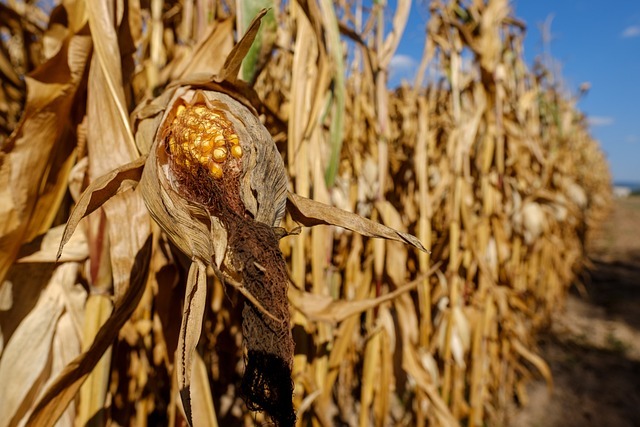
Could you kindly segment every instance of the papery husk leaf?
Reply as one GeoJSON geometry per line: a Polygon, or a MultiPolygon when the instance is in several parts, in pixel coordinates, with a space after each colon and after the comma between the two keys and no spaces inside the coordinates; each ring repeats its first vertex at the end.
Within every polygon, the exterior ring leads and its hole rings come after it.
{"type": "Polygon", "coordinates": [[[426,274],[406,284],[399,287],[393,291],[379,297],[367,299],[346,301],[344,300],[336,300],[331,297],[297,290],[296,288],[292,287],[289,292],[290,298],[293,306],[300,311],[311,320],[316,321],[322,321],[332,323],[342,322],[349,317],[363,312],[369,309],[376,307],[385,302],[393,300],[402,294],[412,290],[439,267],[440,263],[438,263],[426,274]]]}
{"type": "Polygon", "coordinates": [[[81,219],[90,214],[100,207],[108,200],[120,192],[129,189],[141,179],[142,172],[146,161],[146,156],[141,156],[132,162],[119,167],[103,176],[93,181],[82,194],[70,215],[64,230],[57,254],[58,259],[61,257],[63,248],[70,239],[81,219]]]}
{"type": "MultiPolygon", "coordinates": [[[[122,31],[121,25],[126,26],[125,22],[113,22],[118,18],[122,18],[122,11],[116,16],[117,6],[124,5],[114,1],[87,2],[87,12],[95,53],[92,60],[88,91],[90,98],[93,93],[103,101],[97,105],[88,100],[88,113],[91,117],[91,106],[100,108],[96,111],[102,116],[100,120],[91,120],[89,130],[99,132],[101,127],[105,129],[104,138],[114,134],[111,144],[105,144],[101,146],[94,146],[94,150],[90,150],[90,154],[98,156],[103,149],[109,151],[108,156],[101,158],[108,170],[132,160],[137,157],[138,153],[130,126],[125,94],[125,83],[121,60],[114,61],[114,58],[126,58],[120,51],[120,42],[127,37],[120,37],[116,30],[122,31]]],[[[97,168],[95,176],[99,176],[106,172],[97,168]]]]}
{"type": "Polygon", "coordinates": [[[140,251],[151,232],[151,220],[140,193],[136,191],[125,191],[106,202],[103,208],[107,218],[110,259],[114,289],[114,296],[117,301],[130,285],[130,278],[136,254],[140,251]]]}
{"type": "Polygon", "coordinates": [[[145,283],[147,276],[151,251],[151,236],[149,236],[140,251],[136,254],[128,286],[121,298],[115,301],[114,312],[100,329],[89,349],[71,362],[61,373],[56,380],[38,400],[34,410],[28,421],[29,426],[53,426],[74,397],[89,374],[118,334],[122,326],[129,318],[139,302],[145,288],[145,283]]]}
{"type": "Polygon", "coordinates": [[[250,49],[259,30],[262,17],[267,13],[267,9],[262,9],[255,17],[252,21],[247,30],[239,42],[234,47],[227,57],[220,73],[216,78],[217,82],[224,81],[235,82],[238,78],[238,74],[241,68],[242,62],[250,49]]]}
{"type": "Polygon", "coordinates": [[[62,293],[63,281],[75,282],[78,269],[77,264],[69,263],[58,267],[36,305],[22,321],[8,342],[0,360],[0,382],[4,385],[0,389],[0,411],[3,415],[0,420],[0,426],[7,426],[20,420],[25,413],[19,413],[19,409],[25,410],[23,401],[32,390],[38,387],[45,369],[51,358],[51,348],[58,321],[64,310],[65,302],[62,293]]]}
{"type": "MultiPolygon", "coordinates": [[[[104,424],[104,414],[101,410],[104,405],[109,383],[112,348],[108,348],[105,352],[82,385],[79,392],[79,402],[76,416],[76,420],[79,425],[86,425],[90,423],[104,424]]],[[[100,294],[90,294],[87,299],[82,335],[83,346],[82,350],[86,351],[103,324],[110,316],[113,310],[113,304],[110,295],[100,294]]]]}
{"type": "MultiPolygon", "coordinates": [[[[194,217],[207,218],[208,216],[204,209],[186,205],[185,201],[174,191],[157,155],[164,156],[155,143],[144,168],[139,187],[150,214],[168,236],[183,253],[191,257],[197,257],[204,262],[209,262],[214,256],[213,242],[209,240],[210,230],[203,222],[194,219],[194,217]]],[[[163,162],[166,164],[166,157],[163,162]]]]}
{"type": "Polygon", "coordinates": [[[422,251],[427,251],[421,243],[412,235],[395,230],[362,217],[354,213],[348,212],[338,208],[323,204],[288,191],[287,206],[288,210],[294,220],[308,227],[319,225],[333,225],[347,229],[369,237],[374,237],[392,240],[402,242],[410,245],[422,251]]]}
{"type": "Polygon", "coordinates": [[[85,233],[73,233],[65,244],[65,249],[58,258],[58,253],[66,225],[64,224],[49,229],[45,234],[40,236],[27,244],[23,245],[19,253],[16,262],[23,263],[44,263],[67,262],[73,261],[77,262],[85,260],[89,255],[89,251],[87,239],[85,233]]]}
{"type": "Polygon", "coordinates": [[[183,62],[176,68],[172,74],[173,80],[183,79],[198,74],[218,74],[225,64],[223,60],[233,48],[233,18],[228,18],[223,21],[217,23],[213,26],[209,35],[202,39],[189,55],[184,57],[183,62]]]}
{"type": "Polygon", "coordinates": [[[206,266],[200,259],[194,259],[190,267],[186,287],[181,328],[176,352],[177,376],[179,391],[183,406],[189,425],[194,425],[192,417],[191,394],[190,388],[195,350],[201,334],[203,318],[206,305],[207,281],[206,266]]]}
{"type": "MultiPolygon", "coordinates": [[[[123,165],[140,159],[129,121],[125,92],[129,89],[133,71],[132,58],[135,48],[129,34],[129,24],[123,9],[127,5],[112,0],[87,4],[89,24],[95,48],[89,71],[87,88],[87,143],[89,162],[88,176],[91,181],[123,165]],[[112,58],[121,58],[117,62],[112,58]]],[[[105,272],[104,276],[92,285],[106,292],[113,286],[113,294],[117,300],[126,292],[136,254],[148,238],[150,231],[150,219],[140,194],[134,191],[122,193],[106,202],[103,206],[106,222],[105,230],[108,236],[108,258],[101,253],[102,249],[96,248],[91,257],[91,270],[105,272]]],[[[89,238],[91,242],[98,241],[103,230],[89,227],[89,238]]]]}
{"type": "Polygon", "coordinates": [[[174,94],[174,90],[167,90],[160,96],[151,100],[147,99],[140,103],[131,114],[135,136],[136,145],[139,151],[144,155],[148,155],[155,140],[156,134],[162,121],[166,109],[174,94]]]}
{"type": "Polygon", "coordinates": [[[218,423],[208,374],[208,368],[204,361],[199,353],[195,352],[195,356],[193,359],[193,368],[191,390],[191,404],[192,416],[194,421],[194,425],[206,427],[218,427],[218,423]]]}
{"type": "MultiPolygon", "coordinates": [[[[66,310],[60,318],[55,332],[51,354],[51,373],[48,381],[42,391],[44,392],[48,386],[49,382],[53,382],[57,376],[59,372],[79,354],[81,345],[77,330],[78,326],[74,317],[68,310],[70,306],[66,305],[66,310]]],[[[76,414],[76,405],[73,400],[56,424],[56,427],[73,427],[76,414]]],[[[86,294],[79,284],[77,286],[82,293],[83,301],[86,298],[86,294]]]]}
{"type": "MultiPolygon", "coordinates": [[[[91,39],[85,36],[74,36],[67,40],[57,54],[26,78],[27,90],[27,98],[22,119],[10,138],[4,143],[0,158],[0,210],[0,280],[2,280],[18,252],[20,246],[25,240],[38,234],[42,229],[42,224],[38,221],[32,221],[33,209],[36,205],[43,180],[47,179],[47,173],[54,146],[58,142],[64,131],[76,91],[80,84],[91,48],[91,39]]],[[[37,215],[43,215],[51,221],[49,210],[57,210],[55,204],[60,202],[60,197],[51,197],[52,206],[38,205],[37,215]]],[[[55,183],[50,194],[58,193],[60,186],[64,187],[64,180],[54,179],[55,183]]]]}
{"type": "MultiPolygon", "coordinates": [[[[178,102],[192,103],[196,97],[218,107],[223,106],[229,113],[228,118],[233,124],[243,150],[243,172],[241,177],[240,192],[246,210],[252,214],[256,221],[276,227],[284,215],[287,179],[280,156],[268,133],[256,117],[240,103],[223,93],[187,87],[177,89],[168,105],[173,105],[178,102]]],[[[168,159],[164,142],[157,133],[155,142],[152,148],[142,176],[140,188],[150,213],[181,251],[191,257],[196,257],[208,264],[213,259],[218,268],[222,265],[226,252],[226,231],[218,219],[209,216],[203,207],[190,202],[176,192],[168,176],[168,159]],[[209,222],[207,226],[203,220],[209,222]]],[[[168,108],[162,120],[166,121],[171,112],[168,108]]]]}

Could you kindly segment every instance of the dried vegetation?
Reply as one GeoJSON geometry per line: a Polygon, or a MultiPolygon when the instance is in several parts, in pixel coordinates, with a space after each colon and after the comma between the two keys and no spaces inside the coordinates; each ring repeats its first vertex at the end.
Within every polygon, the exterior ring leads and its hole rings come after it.
{"type": "MultiPolygon", "coordinates": [[[[535,333],[563,303],[567,290],[585,265],[584,242],[607,210],[610,184],[606,161],[589,134],[585,118],[542,66],[530,71],[521,58],[524,25],[512,17],[507,0],[431,2],[424,53],[415,83],[388,90],[389,67],[410,14],[411,2],[398,1],[394,10],[377,3],[315,1],[278,3],[168,1],[90,2],[65,1],[45,13],[38,4],[15,1],[0,4],[0,379],[0,426],[61,424],[177,425],[190,416],[198,426],[263,424],[266,416],[248,411],[240,390],[247,354],[243,347],[243,304],[264,324],[291,324],[296,353],[280,349],[294,386],[293,404],[299,425],[481,425],[500,421],[505,404],[517,397],[526,403],[525,382],[539,372],[552,384],[548,368],[535,351],[535,333]],[[194,195],[177,197],[169,172],[195,163],[207,167],[220,192],[237,198],[230,208],[251,213],[232,221],[194,195]],[[165,124],[180,123],[178,108],[219,108],[220,101],[231,111],[210,134],[224,136],[217,156],[202,139],[195,148],[183,145],[165,124]],[[289,278],[290,319],[285,306],[272,307],[261,283],[282,282],[284,273],[275,241],[293,231],[300,233],[280,240],[289,278]],[[250,44],[231,50],[261,7],[272,6],[239,74],[249,85],[234,78],[250,44]],[[258,143],[238,131],[257,111],[275,143],[258,143]],[[226,119],[245,116],[230,129],[226,119]],[[304,230],[297,226],[337,224],[304,230]],[[178,153],[174,166],[163,168],[178,153]]],[[[268,347],[274,343],[257,340],[245,323],[245,344],[268,347]]],[[[292,418],[275,414],[275,423],[288,426],[292,418]]],[[[248,399],[249,407],[271,410],[248,399]]]]}

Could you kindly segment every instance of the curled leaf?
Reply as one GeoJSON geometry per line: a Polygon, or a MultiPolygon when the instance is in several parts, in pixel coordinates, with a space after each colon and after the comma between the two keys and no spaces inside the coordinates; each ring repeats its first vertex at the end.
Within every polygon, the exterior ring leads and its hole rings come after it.
{"type": "Polygon", "coordinates": [[[177,350],[177,375],[179,390],[182,399],[183,405],[189,424],[193,425],[191,405],[190,386],[191,382],[192,368],[196,346],[200,336],[206,303],[206,292],[207,288],[206,279],[206,266],[202,261],[195,259],[190,268],[186,287],[182,321],[177,350]]]}
{"type": "Polygon", "coordinates": [[[320,295],[302,291],[292,288],[290,295],[292,301],[292,305],[310,319],[316,321],[322,321],[332,323],[336,323],[341,322],[353,315],[359,314],[369,309],[376,307],[385,302],[393,300],[402,294],[411,291],[426,278],[440,267],[440,263],[431,267],[430,271],[414,280],[399,287],[393,291],[375,298],[348,301],[336,300],[328,296],[320,295]]]}
{"type": "Polygon", "coordinates": [[[414,236],[407,233],[401,232],[364,218],[356,214],[309,199],[298,195],[294,193],[288,192],[288,210],[294,220],[308,227],[319,225],[334,225],[354,231],[365,236],[381,238],[397,241],[410,245],[426,253],[427,251],[419,240],[414,236]]]}
{"type": "Polygon", "coordinates": [[[88,350],[83,353],[66,366],[56,380],[49,386],[44,394],[38,401],[26,425],[41,427],[53,425],[76,395],[84,381],[101,358],[105,351],[113,342],[123,324],[128,320],[141,298],[145,288],[144,284],[147,276],[151,250],[151,237],[150,235],[136,257],[131,271],[130,284],[122,297],[115,302],[115,308],[113,313],[100,329],[88,350]]]}
{"type": "Polygon", "coordinates": [[[58,251],[57,258],[61,257],[64,245],[68,242],[76,228],[80,220],[94,211],[119,192],[129,187],[126,183],[133,184],[140,180],[144,164],[146,160],[146,156],[142,156],[134,161],[118,168],[93,181],[82,194],[71,214],[64,230],[58,251]]]}

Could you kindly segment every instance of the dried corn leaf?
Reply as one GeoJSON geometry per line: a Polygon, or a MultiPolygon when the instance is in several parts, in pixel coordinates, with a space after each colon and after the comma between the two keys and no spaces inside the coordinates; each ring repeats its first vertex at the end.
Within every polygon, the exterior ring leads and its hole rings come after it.
{"type": "Polygon", "coordinates": [[[172,73],[173,80],[184,79],[196,75],[201,74],[209,76],[218,74],[224,65],[224,60],[233,48],[233,38],[232,36],[233,18],[228,18],[223,21],[217,22],[211,26],[209,33],[194,47],[192,52],[184,56],[183,61],[174,65],[175,69],[172,73]]]}
{"type": "Polygon", "coordinates": [[[351,230],[368,237],[375,237],[397,241],[408,244],[422,251],[427,251],[424,247],[414,236],[395,230],[372,221],[353,213],[349,212],[302,197],[293,193],[289,192],[287,200],[288,209],[293,219],[298,222],[308,227],[319,225],[333,225],[351,230]]]}
{"type": "Polygon", "coordinates": [[[440,264],[436,264],[424,277],[421,277],[411,282],[400,286],[392,292],[375,298],[349,301],[337,300],[330,297],[297,290],[296,288],[291,288],[289,292],[290,298],[293,306],[311,320],[333,323],[341,322],[353,315],[359,314],[365,311],[378,306],[385,302],[393,300],[399,296],[416,288],[417,285],[436,270],[440,264]]]}
{"type": "Polygon", "coordinates": [[[219,82],[225,81],[233,83],[237,81],[239,72],[243,61],[250,49],[260,28],[261,20],[267,12],[267,9],[262,9],[253,19],[242,37],[226,58],[221,71],[215,79],[219,82]]]}
{"type": "Polygon", "coordinates": [[[0,410],[3,415],[1,422],[3,426],[8,426],[18,422],[27,414],[30,409],[27,398],[28,394],[37,394],[46,380],[48,375],[47,369],[52,357],[52,348],[56,331],[61,316],[64,312],[68,297],[65,293],[75,284],[78,269],[78,265],[74,263],[66,263],[57,268],[47,286],[43,291],[36,305],[22,321],[8,342],[0,360],[0,381],[5,385],[0,392],[0,410]]]}
{"type": "MultiPolygon", "coordinates": [[[[22,120],[10,139],[4,145],[0,157],[0,183],[2,187],[0,198],[3,207],[0,211],[0,279],[4,278],[9,267],[17,255],[20,246],[28,237],[37,235],[42,226],[40,222],[31,219],[32,215],[50,217],[50,210],[57,210],[55,205],[47,207],[38,204],[39,210],[34,213],[33,208],[37,202],[41,184],[47,177],[48,166],[55,146],[60,140],[67,122],[60,119],[69,117],[75,93],[81,82],[90,51],[91,41],[88,36],[74,36],[64,42],[62,49],[50,60],[26,78],[27,86],[27,100],[22,120]]],[[[50,202],[60,201],[55,196],[50,202]]],[[[58,187],[64,183],[56,180],[58,187]]],[[[53,194],[59,190],[53,189],[53,194]]]]}
{"type": "Polygon", "coordinates": [[[206,265],[200,260],[194,259],[190,267],[185,293],[185,300],[176,357],[177,365],[177,377],[179,390],[183,406],[189,425],[193,425],[191,402],[192,398],[190,389],[195,350],[197,344],[200,338],[205,307],[207,286],[206,281],[206,265]]]}
{"type": "Polygon", "coordinates": [[[210,427],[218,427],[218,423],[210,387],[207,366],[200,355],[196,352],[193,364],[191,394],[191,405],[192,415],[196,425],[200,425],[210,427]]]}
{"type": "Polygon", "coordinates": [[[109,172],[103,176],[94,180],[90,184],[80,197],[70,216],[64,229],[64,232],[60,241],[57,258],[61,257],[64,246],[69,242],[77,226],[81,219],[90,214],[100,207],[107,201],[120,192],[129,189],[133,186],[140,180],[146,159],[146,156],[142,156],[131,162],[117,168],[109,172]]]}
{"type": "Polygon", "coordinates": [[[25,263],[35,263],[39,262],[44,263],[67,262],[74,261],[78,262],[83,261],[89,256],[89,251],[87,239],[85,233],[78,233],[72,234],[67,242],[65,242],[65,251],[58,256],[58,253],[66,225],[60,225],[49,229],[46,233],[28,244],[23,246],[20,251],[19,257],[16,262],[25,263]]]}
{"type": "Polygon", "coordinates": [[[137,305],[142,295],[148,269],[151,246],[151,238],[148,238],[141,250],[136,255],[129,282],[126,292],[119,300],[115,301],[114,312],[100,329],[89,349],[71,362],[61,373],[55,382],[48,387],[44,395],[38,399],[36,406],[28,421],[29,425],[38,426],[53,426],[71,401],[88,375],[99,361],[106,350],[112,343],[121,327],[127,320],[137,305]]]}
{"type": "Polygon", "coordinates": [[[115,0],[95,3],[87,2],[88,19],[95,51],[90,69],[87,107],[91,125],[88,130],[111,142],[98,145],[99,138],[89,137],[89,142],[94,141],[93,150],[89,150],[96,164],[91,166],[92,177],[100,176],[112,169],[135,159],[138,154],[132,132],[130,128],[128,111],[126,105],[125,90],[129,83],[125,80],[128,76],[123,73],[120,61],[114,61],[113,58],[127,58],[120,51],[121,45],[132,52],[134,48],[121,42],[128,40],[117,33],[128,32],[128,22],[122,20],[125,11],[119,9],[125,4],[119,4],[115,0]]]}

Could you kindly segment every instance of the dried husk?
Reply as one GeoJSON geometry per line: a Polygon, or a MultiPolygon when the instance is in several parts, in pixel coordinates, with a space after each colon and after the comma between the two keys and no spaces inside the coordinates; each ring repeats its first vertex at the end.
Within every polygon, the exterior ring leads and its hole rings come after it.
{"type": "MultiPolygon", "coordinates": [[[[240,195],[245,207],[255,220],[273,227],[277,227],[284,215],[287,195],[287,180],[282,160],[269,134],[254,115],[243,105],[226,94],[205,89],[196,84],[192,86],[183,86],[175,90],[169,102],[160,123],[170,121],[173,105],[186,103],[203,102],[209,107],[224,108],[238,135],[244,153],[240,195]]],[[[202,206],[186,200],[173,185],[165,143],[162,139],[161,132],[157,132],[141,180],[141,188],[150,213],[180,250],[191,257],[200,259],[208,263],[213,259],[218,268],[222,267],[227,247],[227,234],[219,219],[208,214],[202,206]],[[203,223],[204,218],[209,218],[210,224],[203,223]]]]}
{"type": "MultiPolygon", "coordinates": [[[[226,94],[201,88],[196,84],[182,86],[176,89],[166,108],[143,172],[140,187],[151,215],[180,250],[201,265],[212,264],[223,282],[233,283],[231,277],[236,275],[237,263],[230,251],[228,235],[229,219],[217,217],[208,207],[189,198],[184,189],[177,186],[178,178],[173,175],[169,150],[163,137],[162,123],[171,122],[175,113],[175,106],[201,104],[224,111],[227,118],[233,125],[243,151],[239,191],[244,208],[255,221],[266,225],[270,228],[278,225],[283,216],[286,203],[286,176],[282,160],[267,131],[247,108],[226,94]]],[[[178,371],[181,390],[188,389],[190,382],[190,360],[200,333],[204,304],[195,305],[195,301],[204,302],[206,293],[185,303],[182,333],[178,348],[190,347],[184,353],[185,372],[178,371]]],[[[199,273],[199,284],[191,283],[197,279],[188,280],[193,288],[206,291],[206,275],[199,273]]],[[[283,298],[279,321],[288,326],[288,312],[286,308],[286,293],[283,298]]],[[[288,352],[291,356],[294,346],[287,326],[288,352]]],[[[286,274],[278,285],[286,288],[286,274]]],[[[191,292],[188,285],[187,296],[191,292]]],[[[268,307],[269,312],[275,308],[268,307]]],[[[290,355],[287,364],[291,362],[290,355]]]]}

